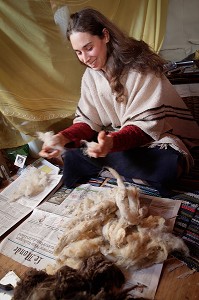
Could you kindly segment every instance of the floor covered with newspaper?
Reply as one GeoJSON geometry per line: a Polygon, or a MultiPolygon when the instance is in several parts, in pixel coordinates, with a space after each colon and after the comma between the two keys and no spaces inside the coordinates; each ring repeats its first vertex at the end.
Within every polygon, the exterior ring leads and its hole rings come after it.
{"type": "MultiPolygon", "coordinates": [[[[96,193],[101,186],[103,189],[112,188],[117,185],[116,179],[112,177],[102,176],[101,177],[93,178],[86,183],[76,187],[75,189],[67,189],[63,186],[59,187],[56,192],[47,197],[47,201],[42,202],[42,198],[36,197],[35,204],[28,205],[24,202],[11,204],[7,211],[4,212],[6,222],[10,224],[12,209],[15,210],[15,221],[19,220],[26,215],[30,213],[30,216],[8,235],[1,243],[0,248],[0,252],[5,255],[28,267],[33,267],[39,269],[43,269],[55,262],[54,250],[58,241],[60,234],[64,232],[62,226],[66,217],[71,217],[72,208],[80,201],[86,197],[91,193],[96,193]],[[17,212],[19,216],[17,220],[17,212]]],[[[188,257],[181,255],[177,252],[172,254],[183,262],[192,270],[199,271],[199,240],[198,231],[199,209],[199,190],[192,188],[192,192],[188,191],[183,191],[184,184],[180,183],[173,192],[172,196],[168,199],[161,198],[157,190],[149,186],[139,184],[133,182],[125,182],[125,185],[134,186],[139,188],[142,201],[145,201],[149,205],[156,210],[156,214],[162,214],[173,219],[173,232],[182,238],[188,246],[190,250],[190,256],[188,257]]],[[[145,291],[134,291],[135,296],[141,296],[150,299],[154,298],[162,268],[162,264],[158,264],[151,267],[134,272],[124,270],[128,279],[127,286],[134,284],[146,285],[145,291]]],[[[60,177],[56,169],[52,171],[51,191],[59,185],[60,177]]],[[[3,223],[1,215],[1,232],[7,231],[2,226],[3,223]]],[[[5,207],[4,203],[5,199],[1,198],[0,206],[5,207]]],[[[42,192],[44,198],[51,190],[42,192]]],[[[50,168],[50,165],[41,166],[46,169],[50,168]]]]}

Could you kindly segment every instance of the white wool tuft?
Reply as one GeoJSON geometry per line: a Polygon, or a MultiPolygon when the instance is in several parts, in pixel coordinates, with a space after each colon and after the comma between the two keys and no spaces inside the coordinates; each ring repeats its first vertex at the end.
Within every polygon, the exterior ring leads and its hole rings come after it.
{"type": "Polygon", "coordinates": [[[90,157],[91,157],[89,153],[94,149],[97,144],[97,143],[93,141],[89,142],[85,140],[81,140],[81,144],[85,146],[83,149],[84,156],[85,155],[86,155],[90,157]]]}
{"type": "Polygon", "coordinates": [[[60,145],[59,140],[59,139],[56,135],[55,136],[53,131],[48,131],[50,132],[44,132],[46,133],[41,132],[37,132],[37,135],[39,139],[45,143],[45,145],[51,147],[53,149],[58,150],[62,152],[64,151],[64,147],[60,145]]]}
{"type": "Polygon", "coordinates": [[[34,167],[31,167],[29,171],[27,171],[26,175],[23,180],[18,187],[18,189],[14,191],[13,195],[12,196],[11,201],[15,201],[20,198],[24,196],[25,197],[31,197],[35,196],[40,193],[45,189],[49,182],[49,178],[48,174],[34,167]]]}

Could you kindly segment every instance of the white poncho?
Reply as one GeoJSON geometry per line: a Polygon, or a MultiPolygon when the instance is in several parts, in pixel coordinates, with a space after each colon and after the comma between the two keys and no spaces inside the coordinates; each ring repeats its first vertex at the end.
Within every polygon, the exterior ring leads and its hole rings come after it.
{"type": "Polygon", "coordinates": [[[88,124],[94,130],[98,132],[103,129],[112,127],[113,131],[128,125],[136,125],[154,140],[153,144],[164,145],[169,145],[175,149],[187,155],[187,157],[191,158],[188,148],[199,144],[199,127],[185,104],[172,85],[165,76],[157,77],[152,73],[145,75],[139,73],[135,71],[129,71],[128,75],[123,77],[123,83],[125,87],[125,94],[127,97],[127,102],[117,102],[115,94],[112,93],[109,83],[102,71],[97,71],[87,68],[82,78],[81,97],[77,109],[74,123],[83,122],[88,124]]]}

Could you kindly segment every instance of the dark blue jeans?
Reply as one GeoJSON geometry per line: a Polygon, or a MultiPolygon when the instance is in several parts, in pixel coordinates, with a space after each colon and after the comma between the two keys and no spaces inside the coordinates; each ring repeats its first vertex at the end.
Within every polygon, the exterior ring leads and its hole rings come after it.
{"type": "Polygon", "coordinates": [[[98,176],[104,167],[108,166],[114,168],[119,174],[127,179],[131,179],[134,178],[146,181],[157,189],[163,196],[167,195],[169,189],[177,178],[177,172],[179,161],[182,156],[179,152],[169,147],[166,149],[139,147],[140,148],[131,149],[127,151],[110,153],[106,157],[100,158],[91,158],[85,155],[81,149],[67,149],[64,158],[64,171],[63,173],[64,183],[68,188],[72,188],[79,182],[85,181],[92,177],[98,176]]]}

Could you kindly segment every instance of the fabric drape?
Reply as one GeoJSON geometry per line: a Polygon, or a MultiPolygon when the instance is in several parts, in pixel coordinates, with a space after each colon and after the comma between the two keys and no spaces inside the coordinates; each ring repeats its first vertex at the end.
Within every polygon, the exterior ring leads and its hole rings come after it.
{"type": "Polygon", "coordinates": [[[52,130],[57,131],[63,129],[71,124],[80,94],[80,84],[84,68],[78,61],[70,45],[63,36],[60,26],[65,25],[63,10],[61,9],[55,20],[55,14],[60,8],[66,8],[72,13],[84,7],[92,7],[102,12],[128,34],[138,39],[144,39],[154,50],[158,52],[162,44],[165,32],[168,0],[130,0],[92,0],[88,1],[46,0],[0,0],[0,24],[1,28],[0,39],[0,149],[19,146],[34,138],[37,131],[43,131],[52,130]],[[27,138],[23,139],[24,133],[27,138]]]}

